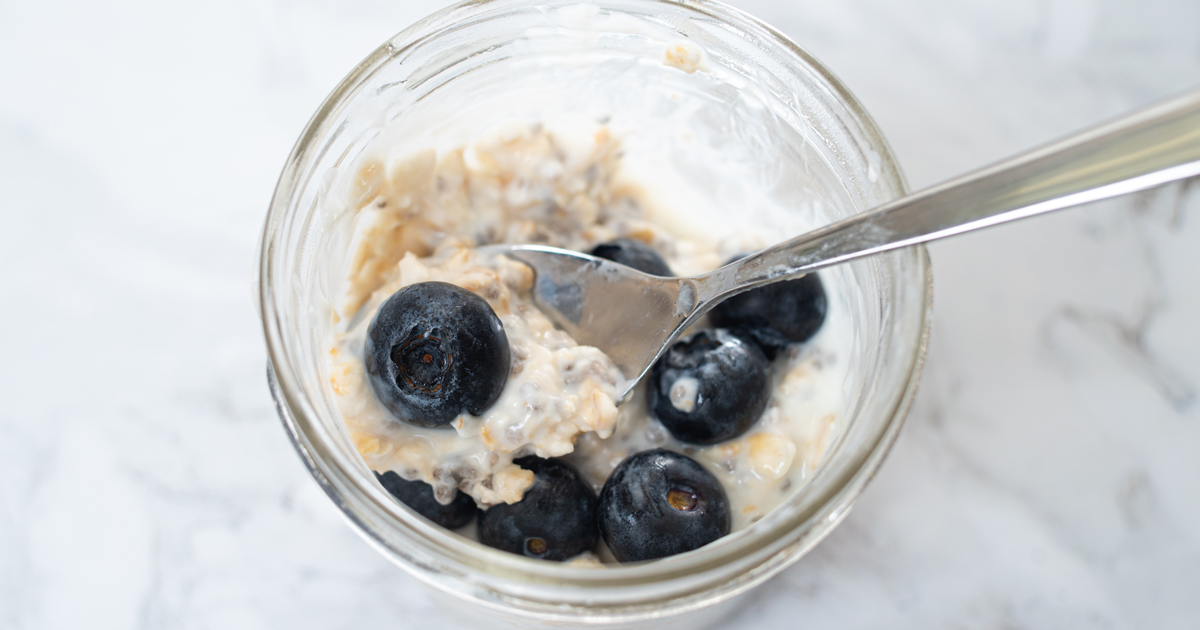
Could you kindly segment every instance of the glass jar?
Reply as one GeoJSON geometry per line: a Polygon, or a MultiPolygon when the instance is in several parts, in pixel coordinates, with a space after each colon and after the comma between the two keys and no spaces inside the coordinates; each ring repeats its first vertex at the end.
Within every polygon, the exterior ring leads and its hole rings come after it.
{"type": "Polygon", "coordinates": [[[455,612],[480,611],[491,626],[503,619],[517,626],[661,627],[685,624],[692,629],[720,618],[711,608],[762,582],[802,556],[843,519],[893,442],[914,397],[930,331],[931,271],[923,246],[878,255],[824,271],[855,290],[847,299],[855,333],[851,378],[846,383],[849,416],[810,479],[789,499],[757,523],[691,553],[633,566],[596,569],[528,559],[486,547],[433,525],[396,502],[375,481],[342,428],[321,365],[322,335],[330,314],[330,231],[337,224],[339,185],[381,132],[421,146],[493,119],[608,110],[619,116],[662,119],[664,130],[687,128],[687,143],[678,147],[679,133],[657,130],[648,124],[634,142],[682,162],[691,180],[684,183],[721,198],[720,177],[734,176],[705,161],[717,155],[779,206],[809,215],[810,223],[832,222],[904,195],[904,179],[880,131],[845,87],[803,50],[769,26],[717,1],[597,0],[585,4],[555,1],[493,0],[467,2],[434,14],[385,42],[346,77],[312,118],[290,154],[272,200],[261,244],[258,296],[269,355],[269,382],[280,416],[304,463],[352,526],[385,557],[442,592],[474,606],[450,606],[455,612]]]}

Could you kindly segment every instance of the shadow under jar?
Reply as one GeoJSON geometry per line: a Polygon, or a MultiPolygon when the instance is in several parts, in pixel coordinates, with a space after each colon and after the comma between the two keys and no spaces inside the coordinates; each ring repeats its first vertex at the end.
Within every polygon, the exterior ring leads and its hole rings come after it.
{"type": "Polygon", "coordinates": [[[807,53],[761,21],[720,3],[620,0],[589,3],[499,0],[460,4],[430,16],[386,42],[351,72],[318,109],[289,157],[271,203],[261,244],[258,300],[269,352],[269,383],[285,426],[307,468],[355,529],[380,553],[416,577],[472,607],[450,606],[456,614],[477,613],[518,626],[699,627],[720,619],[708,606],[724,603],[798,560],[841,521],[890,448],[914,397],[931,323],[931,271],[923,246],[888,253],[822,271],[822,277],[842,288],[843,303],[854,334],[841,428],[805,484],[761,520],[696,551],[648,563],[585,568],[509,555],[433,525],[396,501],[375,482],[344,428],[321,364],[340,280],[336,237],[343,186],[365,151],[381,136],[416,147],[460,145],[496,122],[580,114],[646,122],[630,139],[629,151],[669,160],[679,176],[680,194],[702,195],[711,206],[737,212],[751,203],[789,209],[799,225],[822,225],[904,195],[904,179],[878,128],[849,92],[807,53]],[[743,186],[722,188],[721,179],[736,176],[743,186]],[[688,128],[688,145],[680,147],[678,128],[688,128]],[[763,197],[746,199],[746,183],[763,197]]]}

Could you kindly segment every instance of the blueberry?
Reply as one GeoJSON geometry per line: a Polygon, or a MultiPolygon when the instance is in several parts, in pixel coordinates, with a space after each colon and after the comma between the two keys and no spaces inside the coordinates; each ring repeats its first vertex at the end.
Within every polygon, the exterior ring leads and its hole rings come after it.
{"type": "Polygon", "coordinates": [[[478,416],[494,403],[505,385],[510,369],[510,348],[502,324],[486,301],[468,290],[444,282],[426,282],[407,286],[391,296],[381,305],[369,326],[365,351],[365,362],[371,387],[382,404],[403,422],[424,427],[444,426],[465,412],[478,416]]]}
{"type": "Polygon", "coordinates": [[[631,562],[665,557],[697,549],[729,533],[731,525],[730,509],[725,492],[718,480],[698,463],[684,455],[663,449],[638,452],[627,458],[614,470],[601,491],[599,509],[599,528],[609,548],[619,562],[631,562]]]}
{"type": "Polygon", "coordinates": [[[394,497],[437,525],[450,529],[457,529],[466,525],[474,518],[478,510],[472,497],[463,492],[458,492],[449,505],[443,505],[436,500],[432,486],[420,480],[407,481],[391,470],[381,474],[375,471],[375,476],[383,487],[394,497]]]}
{"type": "Polygon", "coordinates": [[[669,277],[673,275],[668,265],[658,253],[647,245],[639,241],[626,238],[621,238],[598,245],[592,250],[591,255],[613,261],[652,275],[669,277]]]}
{"type": "Polygon", "coordinates": [[[534,473],[535,479],[520,502],[512,504],[498,504],[487,509],[479,517],[479,540],[487,546],[529,557],[559,561],[568,559],[593,549],[598,538],[596,515],[597,497],[591,487],[582,480],[574,469],[559,460],[531,457],[513,460],[520,466],[534,473]]]}
{"type": "MultiPolygon", "coordinates": [[[[736,295],[718,304],[708,315],[713,326],[734,329],[759,344],[768,358],[773,360],[778,353],[789,345],[806,341],[819,330],[826,316],[827,300],[821,281],[816,273],[809,273],[801,278],[773,283],[736,295]]],[[[740,255],[728,262],[739,260],[740,255]]]]}
{"type": "Polygon", "coordinates": [[[695,444],[713,444],[741,435],[759,418],[768,404],[770,392],[769,363],[760,348],[724,329],[711,329],[698,332],[675,343],[658,361],[652,369],[648,386],[650,411],[679,440],[695,444]]]}

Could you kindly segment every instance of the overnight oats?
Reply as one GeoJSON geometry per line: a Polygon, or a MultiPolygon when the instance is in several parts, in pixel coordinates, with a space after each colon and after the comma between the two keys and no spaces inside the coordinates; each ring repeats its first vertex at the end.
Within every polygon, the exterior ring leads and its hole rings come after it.
{"type": "Polygon", "coordinates": [[[748,590],[803,556],[841,522],[892,446],[915,395],[930,326],[931,274],[924,248],[897,250],[823,269],[791,291],[748,294],[700,320],[623,401],[615,398],[628,384],[606,356],[555,329],[529,299],[530,270],[512,260],[484,255],[488,244],[544,244],[597,255],[655,274],[697,275],[740,256],[899,198],[906,190],[894,157],[874,123],[841,83],[793,42],[751,16],[712,0],[485,0],[448,7],[388,40],[348,74],[315,113],[286,162],[267,217],[261,246],[258,299],[269,358],[268,378],[281,420],[301,460],[350,525],[381,555],[450,599],[445,610],[470,615],[479,627],[706,627],[748,590]],[[809,313],[789,323],[780,315],[809,313]]]}
{"type": "MultiPolygon", "coordinates": [[[[326,245],[334,272],[332,317],[324,336],[324,374],[346,431],[367,466],[391,495],[432,521],[493,547],[536,558],[572,561],[579,566],[653,559],[693,550],[759,521],[810,479],[844,422],[853,334],[843,285],[820,274],[774,284],[735,297],[719,306],[672,346],[625,401],[617,400],[625,378],[605,354],[558,331],[532,301],[533,272],[522,263],[477,249],[498,243],[550,245],[600,256],[657,275],[699,275],[798,232],[796,224],[773,225],[762,220],[769,212],[731,217],[725,230],[691,230],[687,205],[670,203],[669,173],[626,161],[626,145],[637,140],[637,125],[606,117],[596,120],[516,119],[490,126],[463,143],[418,149],[380,137],[347,171],[331,203],[340,208],[326,245]]],[[[696,62],[677,46],[666,53],[696,62]]]]}

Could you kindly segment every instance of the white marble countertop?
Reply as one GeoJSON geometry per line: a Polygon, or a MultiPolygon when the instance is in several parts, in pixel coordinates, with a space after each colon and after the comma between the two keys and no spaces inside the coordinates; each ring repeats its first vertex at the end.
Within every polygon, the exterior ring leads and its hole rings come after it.
{"type": "MultiPolygon", "coordinates": [[[[341,76],[380,41],[443,4],[434,0],[101,2],[49,1],[0,3],[0,479],[0,628],[280,628],[449,627],[421,588],[354,535],[301,466],[279,425],[264,385],[264,348],[251,300],[251,273],[260,224],[282,162],[306,120],[341,76]]],[[[811,554],[760,589],[726,627],[737,628],[1191,628],[1200,622],[1200,184],[1195,181],[934,245],[936,323],[922,390],[896,448],[847,521],[811,554]]],[[[1200,4],[1193,0],[743,1],[736,3],[781,28],[835,71],[875,115],[916,188],[1200,83],[1200,4]]]]}

